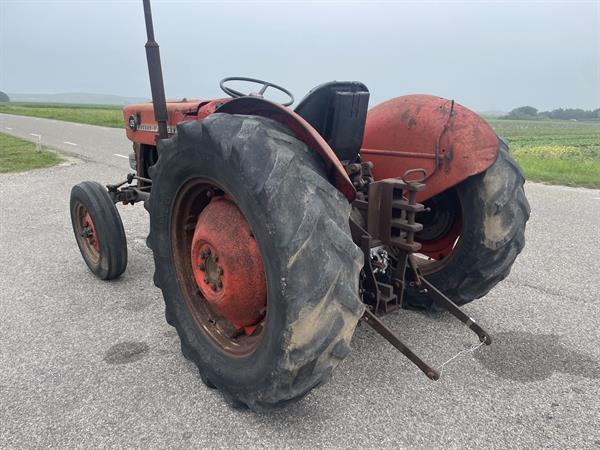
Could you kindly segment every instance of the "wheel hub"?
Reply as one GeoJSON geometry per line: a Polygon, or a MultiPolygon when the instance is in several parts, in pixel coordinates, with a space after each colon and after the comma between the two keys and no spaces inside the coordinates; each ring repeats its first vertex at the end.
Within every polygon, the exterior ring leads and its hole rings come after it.
{"type": "Polygon", "coordinates": [[[191,249],[191,260],[194,277],[201,294],[214,310],[238,329],[242,329],[250,335],[255,325],[265,316],[267,299],[266,284],[261,256],[257,243],[245,218],[234,202],[225,196],[213,198],[199,215],[195,227],[191,249]]]}
{"type": "Polygon", "coordinates": [[[89,243],[95,250],[99,251],[99,245],[95,228],[92,220],[90,214],[86,210],[82,220],[82,229],[81,236],[86,239],[87,239],[89,243]]]}
{"type": "Polygon", "coordinates": [[[210,286],[213,291],[221,290],[223,286],[222,277],[224,271],[222,267],[218,265],[219,257],[208,243],[200,248],[199,255],[203,262],[200,263],[198,267],[200,271],[205,273],[204,282],[206,285],[210,286]]]}

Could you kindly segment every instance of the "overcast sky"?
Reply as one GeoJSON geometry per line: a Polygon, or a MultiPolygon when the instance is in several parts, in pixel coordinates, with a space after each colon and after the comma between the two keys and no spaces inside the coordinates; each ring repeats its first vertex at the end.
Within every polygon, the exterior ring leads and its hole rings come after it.
{"type": "MultiPolygon", "coordinates": [[[[283,85],[301,98],[314,85],[334,79],[363,81],[371,90],[371,106],[390,97],[411,93],[430,93],[452,98],[476,110],[506,110],[525,104],[544,110],[559,107],[600,108],[600,1],[576,2],[483,2],[357,2],[153,1],[156,35],[161,48],[167,97],[210,98],[221,96],[217,83],[222,77],[236,75],[258,77],[283,85]]],[[[52,1],[0,0],[0,91],[17,93],[46,93],[85,92],[150,98],[144,49],[145,37],[142,1],[52,1]]]]}

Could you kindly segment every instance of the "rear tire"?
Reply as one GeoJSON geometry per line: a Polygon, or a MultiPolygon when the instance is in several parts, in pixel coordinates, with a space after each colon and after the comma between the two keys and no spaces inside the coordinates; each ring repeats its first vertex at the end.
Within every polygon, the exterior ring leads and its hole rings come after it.
{"type": "Polygon", "coordinates": [[[90,270],[99,278],[103,280],[110,280],[118,277],[125,271],[127,264],[127,248],[125,232],[119,213],[105,187],[96,182],[85,181],[76,185],[71,189],[70,210],[72,225],[76,240],[83,258],[90,270]],[[85,218],[86,212],[90,216],[85,218]]]}
{"type": "MultiPolygon", "coordinates": [[[[192,121],[178,125],[176,137],[159,142],[159,160],[150,170],[153,181],[152,195],[146,205],[150,215],[150,234],[148,240],[155,262],[155,283],[163,292],[167,322],[177,329],[184,356],[196,364],[205,383],[220,390],[228,403],[236,407],[245,406],[257,411],[269,410],[300,399],[312,389],[328,380],[332,371],[350,350],[350,341],[364,307],[358,296],[358,283],[363,261],[362,254],[352,241],[348,222],[351,206],[342,194],[328,182],[321,158],[278,123],[264,118],[216,113],[201,121],[192,121]],[[175,258],[181,237],[173,237],[173,233],[187,233],[191,242],[193,229],[171,228],[181,220],[173,217],[172,209],[185,200],[178,199],[178,194],[185,195],[187,185],[204,180],[218,186],[233,199],[249,224],[260,250],[267,282],[267,309],[261,338],[251,352],[233,356],[217,345],[206,328],[190,310],[190,290],[198,302],[205,301],[185,276],[188,257],[175,258]]],[[[195,212],[187,219],[188,223],[195,223],[195,212]]]]}
{"type": "MultiPolygon", "coordinates": [[[[460,305],[484,296],[498,283],[508,276],[513,263],[525,245],[525,227],[530,214],[530,207],[524,192],[524,176],[519,166],[510,155],[505,143],[499,139],[500,147],[496,161],[483,173],[471,177],[457,186],[456,190],[462,211],[462,227],[459,240],[452,252],[435,268],[434,264],[429,271],[426,265],[421,268],[426,278],[452,300],[460,305]]],[[[426,295],[413,288],[407,288],[404,299],[407,306],[417,308],[432,308],[432,300],[426,295]]]]}

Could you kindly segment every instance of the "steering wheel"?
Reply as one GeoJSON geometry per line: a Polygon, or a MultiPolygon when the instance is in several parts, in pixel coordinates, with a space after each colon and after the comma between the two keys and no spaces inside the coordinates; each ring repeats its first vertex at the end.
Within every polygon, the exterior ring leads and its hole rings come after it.
{"type": "Polygon", "coordinates": [[[267,88],[272,87],[286,94],[291,99],[281,105],[285,106],[290,106],[294,101],[294,97],[292,93],[286,89],[282,87],[269,82],[257,79],[244,77],[228,77],[220,80],[220,87],[224,92],[234,98],[249,96],[262,97],[267,88]],[[225,85],[225,83],[232,81],[243,81],[260,84],[262,87],[258,92],[254,93],[245,94],[225,85]]]}

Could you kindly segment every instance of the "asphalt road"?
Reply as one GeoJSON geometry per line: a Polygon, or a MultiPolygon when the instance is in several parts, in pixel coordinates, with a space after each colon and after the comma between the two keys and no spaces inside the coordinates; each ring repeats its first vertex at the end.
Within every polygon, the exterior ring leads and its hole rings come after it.
{"type": "Polygon", "coordinates": [[[63,153],[80,159],[87,162],[94,162],[117,168],[129,167],[128,156],[132,149],[132,144],[126,137],[124,129],[103,127],[39,118],[4,114],[0,113],[0,133],[5,133],[36,142],[41,138],[42,145],[58,150],[63,153]]]}
{"type": "MultiPolygon", "coordinates": [[[[62,166],[20,174],[0,175],[0,447],[305,447],[600,448],[600,274],[600,191],[527,184],[527,194],[532,207],[525,250],[517,260],[510,276],[488,295],[464,308],[487,327],[496,339],[494,345],[460,356],[446,367],[441,381],[431,382],[380,337],[364,325],[358,329],[353,340],[353,352],[341,363],[332,381],[291,407],[265,416],[229,408],[217,392],[205,388],[194,367],[181,356],[175,331],[165,323],[161,294],[152,284],[153,260],[144,242],[149,226],[143,206],[120,207],[128,238],[129,266],[122,279],[108,283],[95,279],[84,265],[72,235],[68,210],[70,186],[82,180],[117,181],[127,172],[127,161],[113,154],[127,155],[130,147],[122,131],[43,120],[0,116],[1,131],[35,139],[28,133],[41,134],[45,143],[84,157],[62,166]]],[[[403,311],[384,318],[386,323],[436,366],[475,342],[475,337],[449,316],[403,311]]]]}

